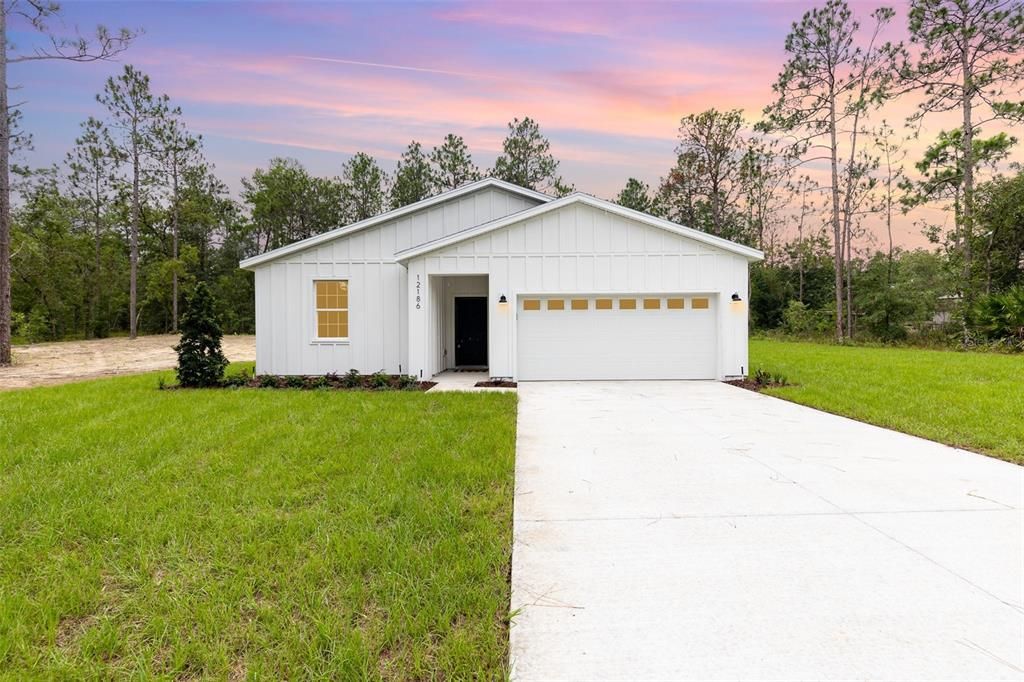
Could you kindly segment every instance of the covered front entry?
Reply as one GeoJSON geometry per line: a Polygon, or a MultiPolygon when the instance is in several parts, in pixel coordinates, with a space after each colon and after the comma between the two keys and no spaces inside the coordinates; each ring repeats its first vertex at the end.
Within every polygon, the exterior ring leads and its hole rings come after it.
{"type": "Polygon", "coordinates": [[[517,305],[517,375],[520,380],[716,379],[719,375],[717,363],[717,296],[705,294],[648,294],[592,295],[569,294],[562,296],[520,296],[517,305]]]}
{"type": "Polygon", "coordinates": [[[488,275],[444,275],[431,277],[431,305],[436,326],[432,332],[436,343],[437,363],[432,370],[432,375],[446,370],[463,369],[484,370],[489,364],[490,322],[488,304],[488,275]]]}
{"type": "Polygon", "coordinates": [[[454,354],[456,367],[487,367],[488,334],[487,305],[487,296],[455,296],[454,301],[454,354]]]}

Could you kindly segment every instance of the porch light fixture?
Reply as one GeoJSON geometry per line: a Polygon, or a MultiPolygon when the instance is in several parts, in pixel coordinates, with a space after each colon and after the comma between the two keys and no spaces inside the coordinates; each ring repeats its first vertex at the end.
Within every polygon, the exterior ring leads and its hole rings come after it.
{"type": "Polygon", "coordinates": [[[501,305],[507,305],[508,301],[505,294],[501,294],[498,300],[498,304],[501,305]]]}
{"type": "Polygon", "coordinates": [[[734,302],[738,302],[742,301],[742,300],[741,296],[737,293],[733,293],[730,299],[734,302]]]}

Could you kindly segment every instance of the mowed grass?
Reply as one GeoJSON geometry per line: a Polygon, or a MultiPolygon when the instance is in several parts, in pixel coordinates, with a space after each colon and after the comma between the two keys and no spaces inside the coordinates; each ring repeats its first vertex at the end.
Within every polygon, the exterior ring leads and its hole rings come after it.
{"type": "Polygon", "coordinates": [[[785,375],[794,386],[770,389],[767,393],[837,414],[1024,464],[1024,356],[882,347],[856,347],[757,339],[750,342],[750,369],[760,368],[785,375]]]}
{"type": "Polygon", "coordinates": [[[506,677],[515,412],[514,395],[270,390],[158,391],[155,374],[0,393],[0,676],[12,679],[181,678],[246,679],[493,679],[506,677]]]}

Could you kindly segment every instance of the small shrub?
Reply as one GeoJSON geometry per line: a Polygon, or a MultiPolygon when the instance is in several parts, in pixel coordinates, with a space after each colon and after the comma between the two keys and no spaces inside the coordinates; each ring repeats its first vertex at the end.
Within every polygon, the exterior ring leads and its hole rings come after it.
{"type": "Polygon", "coordinates": [[[1002,293],[989,295],[978,301],[970,312],[969,321],[978,334],[987,341],[992,341],[1014,348],[1024,348],[1024,286],[1015,286],[1002,293]]]}
{"type": "Polygon", "coordinates": [[[318,376],[313,379],[310,383],[310,387],[316,389],[325,389],[330,388],[331,385],[330,376],[318,376]]]}
{"type": "Polygon", "coordinates": [[[377,371],[370,376],[369,381],[371,388],[376,389],[381,389],[388,388],[391,382],[389,376],[382,371],[377,371]]]}
{"type": "Polygon", "coordinates": [[[305,388],[306,384],[305,376],[297,375],[290,375],[285,378],[285,383],[288,388],[294,388],[298,389],[305,388]]]}
{"type": "Polygon", "coordinates": [[[399,375],[397,382],[398,388],[402,390],[412,390],[416,388],[418,382],[415,376],[409,375],[399,375]]]}
{"type": "Polygon", "coordinates": [[[250,382],[251,376],[248,371],[242,371],[242,372],[228,376],[227,376],[222,380],[221,385],[227,387],[244,387],[250,382]]]}
{"type": "Polygon", "coordinates": [[[755,372],[753,379],[754,383],[761,387],[778,386],[784,386],[788,385],[788,380],[784,375],[774,373],[758,368],[755,372]]]}
{"type": "Polygon", "coordinates": [[[362,384],[362,380],[359,371],[355,369],[350,369],[344,376],[342,379],[342,385],[346,388],[359,388],[362,384]]]}
{"type": "Polygon", "coordinates": [[[221,383],[228,362],[221,349],[222,333],[216,317],[213,297],[204,283],[200,282],[187,300],[181,323],[181,340],[175,348],[178,355],[177,377],[180,384],[186,387],[213,387],[221,383]]]}
{"type": "Polygon", "coordinates": [[[278,377],[274,375],[260,375],[257,379],[258,387],[265,388],[276,388],[278,385],[278,377]]]}

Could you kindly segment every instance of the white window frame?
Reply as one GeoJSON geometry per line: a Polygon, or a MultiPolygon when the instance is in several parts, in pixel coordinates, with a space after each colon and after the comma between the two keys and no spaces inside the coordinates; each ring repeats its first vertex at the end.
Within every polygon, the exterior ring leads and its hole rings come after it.
{"type": "Polygon", "coordinates": [[[351,306],[352,283],[350,277],[336,276],[313,277],[311,281],[311,291],[312,301],[310,306],[312,319],[312,343],[339,344],[346,344],[350,343],[352,321],[351,306]],[[347,287],[348,307],[344,308],[328,308],[320,309],[317,305],[317,282],[345,282],[347,287]],[[347,327],[349,335],[345,337],[319,337],[318,312],[322,311],[343,311],[347,313],[347,327]]]}

